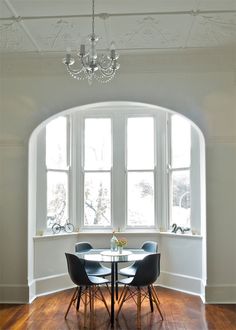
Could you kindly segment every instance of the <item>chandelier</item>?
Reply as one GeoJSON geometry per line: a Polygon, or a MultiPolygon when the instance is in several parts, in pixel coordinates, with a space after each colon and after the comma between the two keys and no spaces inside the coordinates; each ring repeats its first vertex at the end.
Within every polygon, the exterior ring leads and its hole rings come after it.
{"type": "Polygon", "coordinates": [[[87,79],[90,85],[94,79],[102,83],[108,82],[113,79],[116,73],[120,66],[117,60],[119,56],[116,52],[113,41],[111,44],[110,51],[108,55],[101,54],[97,54],[96,48],[96,44],[99,39],[95,34],[94,29],[94,0],[92,0],[92,33],[88,37],[90,44],[90,48],[87,52],[85,44],[80,44],[80,49],[77,61],[72,57],[70,53],[67,53],[63,61],[67,68],[67,70],[72,77],[79,80],[87,79]]]}

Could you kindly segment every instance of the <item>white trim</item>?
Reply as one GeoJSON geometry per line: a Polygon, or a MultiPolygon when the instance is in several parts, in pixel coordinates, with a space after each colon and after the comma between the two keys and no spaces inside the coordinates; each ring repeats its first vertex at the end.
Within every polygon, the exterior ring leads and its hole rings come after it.
{"type": "Polygon", "coordinates": [[[197,296],[199,296],[203,302],[203,300],[201,294],[185,290],[179,289],[175,287],[164,285],[158,282],[153,286],[157,286],[165,288],[176,291],[181,292],[192,295],[197,296]]]}
{"type": "MultiPolygon", "coordinates": [[[[182,238],[199,239],[203,240],[203,236],[199,235],[184,234],[167,232],[161,232],[155,229],[151,228],[150,229],[146,228],[147,229],[140,228],[140,231],[136,228],[135,230],[129,229],[128,229],[124,231],[117,231],[118,234],[133,235],[148,235],[167,236],[172,237],[177,239],[182,238]]],[[[34,240],[49,239],[63,239],[66,237],[74,236],[79,235],[77,236],[84,235],[108,235],[110,236],[112,232],[110,228],[106,229],[96,228],[96,229],[89,231],[91,230],[78,231],[70,233],[61,233],[57,234],[47,233],[41,236],[34,236],[33,238],[34,240]]]]}
{"type": "Polygon", "coordinates": [[[230,304],[236,304],[236,284],[217,284],[213,285],[206,285],[205,290],[205,299],[207,304],[215,304],[219,303],[230,304]]]}
{"type": "Polygon", "coordinates": [[[35,295],[38,296],[55,292],[61,291],[74,286],[72,283],[68,273],[61,273],[63,274],[52,275],[35,279],[35,289],[36,287],[35,295]]]}
{"type": "Polygon", "coordinates": [[[160,276],[158,280],[158,284],[159,282],[161,286],[167,287],[185,292],[191,293],[192,294],[201,295],[201,285],[202,279],[200,278],[195,277],[181,274],[173,273],[169,272],[161,271],[160,276]]]}
{"type": "Polygon", "coordinates": [[[0,290],[1,296],[0,303],[9,304],[24,304],[28,303],[29,299],[28,298],[29,292],[29,288],[27,284],[0,284],[0,290]],[[6,297],[6,299],[3,298],[6,297]]]}

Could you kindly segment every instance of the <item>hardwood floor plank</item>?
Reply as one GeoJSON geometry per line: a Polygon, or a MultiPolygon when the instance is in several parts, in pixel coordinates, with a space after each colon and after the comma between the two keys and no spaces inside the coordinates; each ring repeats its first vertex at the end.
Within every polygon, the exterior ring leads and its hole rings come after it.
{"type": "MultiPolygon", "coordinates": [[[[141,330],[236,330],[236,305],[224,305],[220,304],[210,305],[204,305],[199,297],[190,295],[180,292],[163,288],[157,288],[157,292],[160,302],[160,307],[164,317],[163,322],[154,304],[154,313],[151,313],[148,299],[142,303],[141,312],[141,330]]],[[[71,330],[84,329],[83,307],[78,313],[73,305],[66,320],[63,318],[74,290],[72,289],[37,298],[30,305],[18,305],[0,304],[0,330],[71,330]]],[[[136,314],[137,308],[134,302],[130,301],[123,305],[117,322],[115,323],[114,330],[135,330],[137,323],[136,314]]],[[[94,326],[91,327],[89,311],[88,312],[86,323],[89,330],[107,330],[111,329],[108,314],[102,302],[96,300],[95,305],[95,311],[94,326]]],[[[105,298],[110,309],[110,300],[108,294],[104,291],[105,298]]],[[[116,303],[115,309],[117,312],[118,306],[116,303]]]]}

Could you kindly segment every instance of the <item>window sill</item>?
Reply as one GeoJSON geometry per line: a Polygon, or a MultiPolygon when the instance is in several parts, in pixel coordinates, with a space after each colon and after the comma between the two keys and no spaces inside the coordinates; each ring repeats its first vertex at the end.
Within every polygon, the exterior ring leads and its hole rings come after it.
{"type": "Polygon", "coordinates": [[[179,237],[183,238],[181,237],[186,238],[191,238],[202,239],[203,237],[203,236],[198,234],[198,235],[189,234],[185,233],[185,234],[180,233],[164,232],[159,232],[158,234],[162,236],[176,237],[180,238],[179,237]]]}
{"type": "MultiPolygon", "coordinates": [[[[202,239],[202,235],[183,234],[179,233],[166,232],[162,232],[155,230],[138,230],[134,231],[128,230],[130,231],[124,231],[116,232],[117,235],[127,235],[125,236],[132,235],[149,235],[166,236],[180,238],[185,238],[202,239]]],[[[34,236],[33,238],[34,240],[49,239],[57,239],[80,235],[109,235],[109,236],[113,233],[110,231],[105,232],[103,231],[78,231],[80,232],[64,233],[55,234],[49,233],[45,233],[44,235],[38,236],[34,236]]]]}
{"type": "Polygon", "coordinates": [[[42,239],[52,239],[63,238],[67,237],[74,236],[78,235],[78,232],[73,232],[71,233],[61,233],[57,234],[47,233],[44,234],[39,236],[40,235],[33,236],[34,241],[35,240],[42,239]]]}

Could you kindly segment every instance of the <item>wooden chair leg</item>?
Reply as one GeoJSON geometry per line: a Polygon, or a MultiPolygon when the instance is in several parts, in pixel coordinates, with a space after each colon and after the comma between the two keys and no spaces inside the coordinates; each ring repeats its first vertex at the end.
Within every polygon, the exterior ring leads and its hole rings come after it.
{"type": "Polygon", "coordinates": [[[84,328],[86,328],[86,323],[87,311],[88,297],[88,289],[87,286],[85,290],[84,305],[84,328]]]}
{"type": "Polygon", "coordinates": [[[148,286],[148,290],[149,300],[150,304],[151,312],[153,312],[153,304],[152,291],[150,286],[148,286]]]}
{"type": "Polygon", "coordinates": [[[94,286],[90,286],[89,289],[90,309],[90,328],[93,329],[94,329],[94,320],[95,314],[94,316],[95,311],[94,306],[95,292],[95,288],[94,286]]]}
{"type": "Polygon", "coordinates": [[[125,291],[125,286],[124,286],[120,295],[118,299],[118,302],[119,304],[125,291]]]}
{"type": "Polygon", "coordinates": [[[101,296],[101,298],[106,308],[109,315],[110,318],[110,312],[107,304],[103,294],[99,286],[98,285],[98,290],[101,296]]]}
{"type": "Polygon", "coordinates": [[[80,286],[78,290],[77,303],[76,309],[78,312],[80,305],[81,296],[82,290],[82,286],[80,286]]]}
{"type": "Polygon", "coordinates": [[[137,300],[137,329],[141,329],[141,290],[138,286],[137,291],[138,289],[137,300]]]}
{"type": "Polygon", "coordinates": [[[118,318],[118,316],[122,307],[128,292],[128,289],[125,285],[124,290],[125,290],[121,301],[116,315],[116,318],[118,318]]]}
{"type": "Polygon", "coordinates": [[[76,288],[71,299],[68,307],[64,317],[66,319],[68,313],[70,309],[73,302],[76,298],[75,298],[78,291],[78,287],[76,287],[76,288]]]}
{"type": "Polygon", "coordinates": [[[151,287],[153,295],[155,295],[156,299],[160,305],[160,301],[157,294],[155,287],[154,287],[152,283],[151,287]]]}
{"type": "Polygon", "coordinates": [[[164,318],[160,309],[157,299],[156,300],[156,296],[154,293],[153,298],[153,299],[155,303],[160,315],[162,320],[164,319],[164,318]]]}

